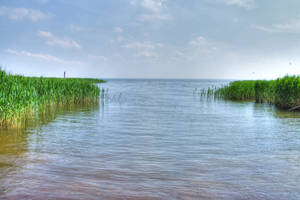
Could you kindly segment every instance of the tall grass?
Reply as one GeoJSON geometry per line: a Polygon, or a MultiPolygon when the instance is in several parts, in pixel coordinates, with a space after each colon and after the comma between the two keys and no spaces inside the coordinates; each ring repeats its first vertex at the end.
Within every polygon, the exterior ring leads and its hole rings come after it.
{"type": "Polygon", "coordinates": [[[275,80],[265,81],[267,80],[245,81],[237,81],[233,82],[228,85],[221,88],[215,90],[215,96],[219,98],[230,100],[255,100],[256,103],[267,103],[276,105],[278,108],[287,109],[293,109],[299,106],[300,108],[300,76],[286,76],[275,80]]]}
{"type": "Polygon", "coordinates": [[[300,105],[300,76],[287,76],[281,79],[277,79],[275,83],[275,105],[280,108],[289,109],[300,105]]]}
{"type": "Polygon", "coordinates": [[[255,99],[256,103],[266,103],[273,104],[275,101],[275,81],[258,80],[256,81],[255,82],[255,87],[254,85],[255,95],[255,99]]]}
{"type": "Polygon", "coordinates": [[[98,101],[100,90],[94,83],[100,83],[104,81],[95,79],[82,79],[68,78],[64,79],[58,78],[45,78],[27,77],[16,75],[12,75],[8,74],[2,70],[0,70],[0,126],[9,126],[14,124],[28,115],[32,114],[45,105],[54,104],[73,104],[86,103],[98,101]]]}
{"type": "Polygon", "coordinates": [[[232,82],[227,86],[223,87],[216,90],[215,91],[215,97],[218,98],[223,98],[229,100],[246,100],[253,99],[255,96],[255,92],[254,88],[255,84],[255,81],[234,81],[236,82],[232,82]]]}

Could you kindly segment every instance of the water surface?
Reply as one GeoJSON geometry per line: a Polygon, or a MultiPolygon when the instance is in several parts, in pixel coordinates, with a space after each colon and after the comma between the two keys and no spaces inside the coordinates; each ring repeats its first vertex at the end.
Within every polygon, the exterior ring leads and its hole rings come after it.
{"type": "Polygon", "coordinates": [[[0,199],[146,199],[300,199],[300,114],[280,111],[268,105],[263,105],[246,102],[215,101],[202,98],[197,94],[200,88],[223,84],[226,82],[211,80],[111,80],[101,87],[109,88],[109,95],[104,103],[94,106],[81,106],[59,109],[46,115],[36,123],[29,124],[27,130],[0,130],[0,199]]]}

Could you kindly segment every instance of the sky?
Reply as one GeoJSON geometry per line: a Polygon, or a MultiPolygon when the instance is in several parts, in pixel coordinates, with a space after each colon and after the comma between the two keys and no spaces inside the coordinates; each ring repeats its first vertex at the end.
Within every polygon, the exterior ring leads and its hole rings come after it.
{"type": "Polygon", "coordinates": [[[272,79],[289,74],[300,74],[300,0],[143,0],[0,0],[0,65],[8,72],[30,76],[48,76],[62,77],[65,70],[68,77],[119,78],[189,78],[220,79],[272,79]]]}

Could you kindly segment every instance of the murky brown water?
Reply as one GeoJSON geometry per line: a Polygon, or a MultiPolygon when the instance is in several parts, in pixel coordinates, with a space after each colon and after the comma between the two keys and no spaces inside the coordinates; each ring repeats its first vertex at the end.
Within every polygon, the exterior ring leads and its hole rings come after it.
{"type": "Polygon", "coordinates": [[[300,199],[300,114],[279,111],[267,105],[254,104],[250,102],[233,102],[200,100],[198,95],[193,94],[194,88],[202,88],[221,83],[214,81],[180,80],[111,80],[104,86],[108,88],[110,96],[105,103],[94,106],[85,106],[67,107],[56,109],[29,122],[26,130],[0,130],[0,199],[172,199],[300,199]]]}

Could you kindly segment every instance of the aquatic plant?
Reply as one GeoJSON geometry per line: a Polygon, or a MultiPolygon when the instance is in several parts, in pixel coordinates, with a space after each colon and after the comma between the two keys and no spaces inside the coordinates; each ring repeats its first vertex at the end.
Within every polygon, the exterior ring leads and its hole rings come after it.
{"type": "Polygon", "coordinates": [[[23,77],[25,76],[7,74],[4,70],[0,70],[0,126],[8,126],[16,124],[17,121],[39,110],[41,106],[49,104],[73,104],[86,103],[98,101],[100,91],[99,87],[94,84],[104,82],[98,79],[64,78],[23,77]]]}
{"type": "Polygon", "coordinates": [[[256,103],[266,103],[273,104],[275,101],[275,81],[258,80],[256,81],[255,82],[255,87],[254,85],[255,95],[255,99],[256,103]]]}
{"type": "Polygon", "coordinates": [[[215,90],[214,94],[216,98],[221,98],[231,100],[247,100],[254,99],[255,95],[255,89],[254,91],[255,81],[238,81],[232,82],[228,85],[215,90]]]}
{"type": "Polygon", "coordinates": [[[215,90],[217,89],[216,87],[212,86],[213,87],[209,87],[206,89],[203,88],[199,90],[199,93],[197,88],[196,88],[193,93],[196,94],[198,94],[201,98],[205,97],[206,98],[210,98],[214,97],[215,90]]]}
{"type": "Polygon", "coordinates": [[[274,80],[266,81],[268,80],[243,81],[237,81],[233,82],[226,86],[217,89],[214,93],[215,97],[224,99],[229,100],[255,100],[256,103],[266,103],[273,104],[279,108],[293,110],[300,108],[300,76],[287,76],[274,80]]]}
{"type": "Polygon", "coordinates": [[[275,105],[278,107],[286,109],[289,109],[300,106],[300,76],[285,76],[284,78],[278,79],[276,80],[275,85],[275,105]]]}

